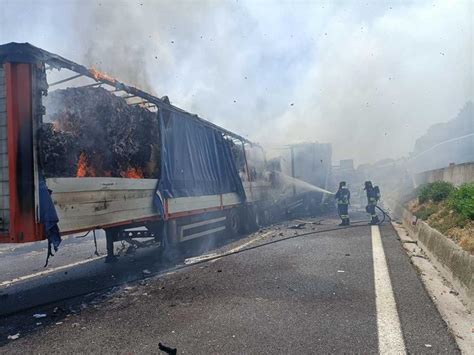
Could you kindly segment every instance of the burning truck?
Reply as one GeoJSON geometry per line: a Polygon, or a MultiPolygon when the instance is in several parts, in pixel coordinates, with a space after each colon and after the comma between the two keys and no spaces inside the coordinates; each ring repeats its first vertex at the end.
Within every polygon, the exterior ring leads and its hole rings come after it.
{"type": "Polygon", "coordinates": [[[271,221],[281,187],[268,171],[264,153],[261,147],[236,134],[172,105],[167,97],[161,98],[121,82],[107,75],[28,44],[9,43],[0,46],[0,202],[0,243],[22,243],[48,239],[50,248],[59,246],[60,236],[98,229],[105,229],[107,244],[107,261],[114,260],[114,242],[136,238],[153,238],[165,247],[225,231],[233,235],[271,221]],[[50,80],[60,71],[67,76],[55,81],[50,80]]]}

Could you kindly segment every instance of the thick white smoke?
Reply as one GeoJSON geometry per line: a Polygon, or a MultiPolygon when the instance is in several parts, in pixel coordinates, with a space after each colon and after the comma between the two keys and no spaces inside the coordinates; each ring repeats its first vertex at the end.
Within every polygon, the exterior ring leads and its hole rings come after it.
{"type": "Polygon", "coordinates": [[[370,162],[381,158],[405,155],[412,150],[415,139],[423,134],[430,124],[452,119],[468,99],[473,99],[473,2],[425,1],[403,2],[308,2],[295,3],[240,1],[68,1],[7,1],[2,2],[0,17],[0,42],[26,41],[99,69],[160,95],[168,95],[173,103],[257,141],[275,144],[302,141],[333,142],[335,159],[356,158],[358,162],[370,162]]]}

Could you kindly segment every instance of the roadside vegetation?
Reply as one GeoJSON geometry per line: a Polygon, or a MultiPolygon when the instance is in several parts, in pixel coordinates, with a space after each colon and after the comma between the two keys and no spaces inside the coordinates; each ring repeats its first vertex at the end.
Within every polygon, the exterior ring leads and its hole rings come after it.
{"type": "Polygon", "coordinates": [[[474,182],[464,184],[457,188],[450,183],[442,181],[439,181],[421,186],[418,191],[417,198],[409,203],[409,208],[416,217],[425,221],[432,227],[436,229],[456,242],[465,250],[474,255],[474,182]]]}

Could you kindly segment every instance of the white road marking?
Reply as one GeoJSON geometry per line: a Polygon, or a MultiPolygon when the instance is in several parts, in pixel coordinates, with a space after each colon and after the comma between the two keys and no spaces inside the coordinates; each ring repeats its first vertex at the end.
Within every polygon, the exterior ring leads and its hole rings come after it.
{"type": "Polygon", "coordinates": [[[383,247],[380,231],[378,226],[372,226],[371,229],[373,254],[374,272],[375,291],[376,301],[377,321],[379,352],[381,354],[406,354],[406,350],[401,329],[401,326],[397,310],[394,296],[387,264],[383,247]]]}
{"type": "Polygon", "coordinates": [[[11,280],[0,282],[0,287],[6,287],[10,286],[15,283],[26,280],[41,276],[43,276],[54,272],[66,269],[76,266],[88,263],[106,257],[106,255],[96,257],[92,259],[88,259],[65,265],[64,265],[54,268],[47,269],[43,271],[31,274],[18,277],[11,280]]]}

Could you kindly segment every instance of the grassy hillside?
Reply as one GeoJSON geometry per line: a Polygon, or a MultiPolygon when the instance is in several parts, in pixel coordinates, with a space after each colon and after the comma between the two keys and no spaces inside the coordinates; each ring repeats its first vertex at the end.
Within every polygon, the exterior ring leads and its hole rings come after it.
{"type": "Polygon", "coordinates": [[[474,183],[467,183],[456,189],[452,184],[440,181],[428,184],[421,187],[418,191],[418,197],[409,203],[409,209],[420,219],[424,220],[432,227],[436,229],[456,242],[465,250],[474,255],[474,183]]]}

